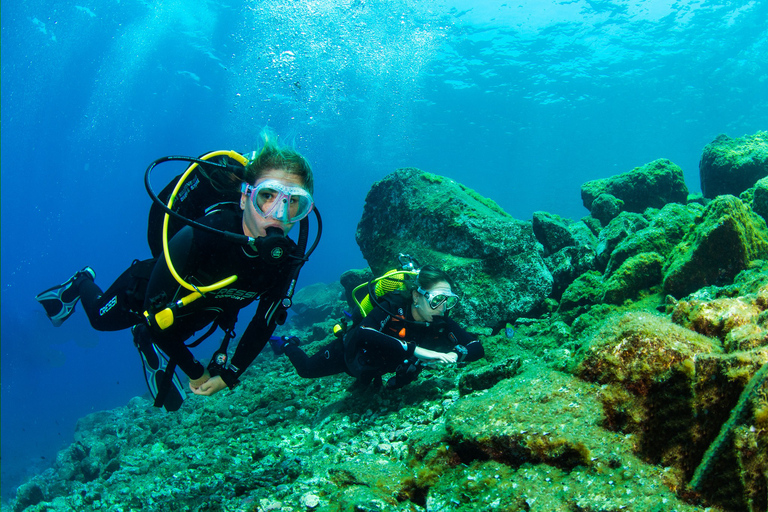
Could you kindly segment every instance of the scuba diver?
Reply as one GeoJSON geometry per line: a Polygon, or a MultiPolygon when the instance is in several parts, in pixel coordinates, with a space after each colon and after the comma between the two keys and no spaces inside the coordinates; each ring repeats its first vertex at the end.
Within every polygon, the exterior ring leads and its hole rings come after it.
{"type": "MultiPolygon", "coordinates": [[[[427,265],[417,271],[405,272],[419,276],[406,285],[401,277],[397,285],[402,283],[404,290],[395,289],[380,296],[372,290],[368,295],[374,306],[359,322],[311,357],[298,347],[298,337],[269,338],[275,354],[285,353],[302,378],[316,378],[345,372],[358,379],[357,385],[365,386],[373,382],[376,387],[381,386],[383,374],[395,373],[387,382],[387,389],[398,389],[415,380],[426,365],[435,364],[457,364],[475,361],[484,356],[484,349],[479,340],[447,316],[448,311],[458,304],[459,298],[454,292],[449,275],[433,266],[427,265]]],[[[387,279],[391,275],[405,273],[392,271],[378,279],[387,279]]]]}
{"type": "Polygon", "coordinates": [[[104,293],[95,283],[95,272],[87,266],[67,281],[36,296],[54,325],[58,326],[73,314],[78,300],[82,303],[93,329],[109,331],[131,328],[144,365],[146,380],[157,406],[177,411],[186,394],[174,370],[177,365],[187,376],[192,393],[209,396],[226,387],[235,388],[242,374],[264,347],[277,325],[284,323],[300,268],[318,244],[322,228],[321,220],[312,200],[313,176],[308,160],[292,148],[281,145],[273,134],[263,131],[263,147],[248,158],[232,151],[212,152],[198,159],[187,157],[165,157],[152,163],[145,174],[145,183],[154,203],[150,215],[148,237],[155,259],[134,262],[104,293]],[[168,205],[154,194],[149,183],[150,170],[159,163],[174,160],[193,162],[175,184],[171,182],[160,195],[169,197],[168,205]],[[189,351],[220,326],[225,332],[224,340],[206,367],[189,351]],[[258,309],[244,332],[230,360],[227,349],[240,310],[258,299],[258,309]],[[308,215],[314,211],[318,224],[314,245],[305,253],[309,229],[308,215]],[[211,329],[197,341],[185,344],[196,332],[209,325],[211,329]],[[298,244],[286,235],[299,222],[298,244]],[[186,217],[178,212],[199,211],[204,214],[186,217]],[[162,234],[158,234],[157,219],[164,219],[162,234]]]}

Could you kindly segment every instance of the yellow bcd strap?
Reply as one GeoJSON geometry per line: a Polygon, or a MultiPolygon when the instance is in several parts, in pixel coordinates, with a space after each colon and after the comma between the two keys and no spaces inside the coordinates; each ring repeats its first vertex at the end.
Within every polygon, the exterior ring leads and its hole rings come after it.
{"type": "MultiPolygon", "coordinates": [[[[178,274],[172,262],[168,248],[168,228],[170,216],[166,211],[163,222],[163,252],[168,269],[176,281],[183,287],[193,292],[174,302],[170,303],[167,307],[153,315],[145,310],[144,315],[148,322],[163,330],[171,326],[174,321],[174,312],[198,299],[208,292],[224,288],[237,280],[237,275],[230,276],[211,285],[198,287],[188,283],[178,274]]],[[[244,166],[248,164],[248,159],[233,150],[220,150],[205,154],[199,159],[206,160],[218,156],[226,156],[238,162],[244,166]]],[[[167,207],[171,209],[179,191],[190,174],[198,167],[198,162],[193,162],[179,179],[168,200],[167,207]]]]}

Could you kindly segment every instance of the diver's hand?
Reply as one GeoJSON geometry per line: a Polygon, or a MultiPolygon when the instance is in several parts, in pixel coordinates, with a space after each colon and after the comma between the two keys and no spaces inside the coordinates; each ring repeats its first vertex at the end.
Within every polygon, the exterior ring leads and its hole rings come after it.
{"type": "Polygon", "coordinates": [[[429,363],[448,364],[456,363],[458,360],[458,356],[455,352],[443,353],[434,351],[418,347],[414,350],[414,355],[421,360],[429,363]]]}
{"type": "Polygon", "coordinates": [[[210,378],[203,383],[197,387],[192,387],[190,382],[190,387],[194,394],[206,396],[210,396],[227,387],[226,383],[223,380],[220,376],[216,376],[210,378]]]}
{"type": "Polygon", "coordinates": [[[194,392],[196,388],[197,389],[211,378],[211,376],[207,369],[206,369],[201,377],[194,379],[190,379],[189,384],[190,389],[194,392]]]}

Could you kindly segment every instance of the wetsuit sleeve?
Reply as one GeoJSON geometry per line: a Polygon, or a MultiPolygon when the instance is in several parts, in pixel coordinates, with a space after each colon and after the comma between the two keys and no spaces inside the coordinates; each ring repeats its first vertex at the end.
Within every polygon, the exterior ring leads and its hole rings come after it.
{"type": "MultiPolygon", "coordinates": [[[[173,325],[166,330],[151,329],[151,338],[178,366],[190,379],[200,378],[204,373],[205,367],[197,361],[191,351],[186,347],[184,340],[189,336],[177,325],[173,325]]],[[[166,263],[165,258],[161,255],[155,265],[148,283],[144,306],[146,311],[155,313],[162,309],[172,300],[179,289],[179,285],[172,275],[166,263]]],[[[176,234],[169,242],[169,251],[174,267],[184,275],[185,269],[194,264],[193,255],[196,251],[193,245],[193,230],[189,227],[185,227],[176,234]]]]}
{"type": "Polygon", "coordinates": [[[452,350],[459,355],[459,362],[472,362],[478,360],[484,356],[484,348],[478,338],[472,335],[465,330],[457,323],[450,318],[446,318],[446,322],[449,332],[449,338],[456,344],[457,350],[452,350]]]}
{"type": "Polygon", "coordinates": [[[255,314],[245,331],[239,342],[228,367],[221,371],[220,375],[226,384],[231,388],[237,385],[240,377],[262,350],[277,326],[277,321],[284,314],[280,304],[282,297],[278,297],[273,294],[262,296],[260,300],[255,314]]]}

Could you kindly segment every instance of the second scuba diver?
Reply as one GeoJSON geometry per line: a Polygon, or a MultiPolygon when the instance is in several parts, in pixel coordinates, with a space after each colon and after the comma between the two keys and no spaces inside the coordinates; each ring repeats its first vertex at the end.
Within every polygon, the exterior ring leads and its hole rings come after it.
{"type": "Polygon", "coordinates": [[[215,204],[198,223],[251,241],[247,244],[237,243],[218,234],[189,226],[182,227],[167,243],[166,258],[136,261],[104,293],[94,282],[95,272],[87,266],[64,283],[39,294],[36,298],[45,308],[54,325],[58,326],[73,313],[79,299],[94,329],[108,331],[132,328],[135,343],[141,354],[149,387],[157,405],[173,411],[180,407],[185,395],[183,387],[173,372],[176,365],[188,376],[190,389],[196,394],[209,395],[238,384],[239,378],[267,343],[277,324],[283,322],[299,270],[308,255],[286,235],[301,220],[301,238],[306,245],[307,217],[313,209],[313,175],[308,161],[294,149],[279,144],[273,135],[263,132],[263,147],[248,160],[240,155],[240,165],[227,165],[215,181],[217,190],[234,200],[215,204]],[[184,341],[209,324],[223,328],[227,334],[225,341],[206,367],[198,361],[184,341]],[[260,302],[230,361],[227,355],[226,344],[233,335],[238,312],[256,300],[260,302]],[[214,288],[210,283],[229,283],[214,288]]]}
{"type": "Polygon", "coordinates": [[[415,380],[427,364],[454,364],[476,361],[484,356],[484,350],[480,341],[447,316],[447,312],[458,303],[459,298],[452,290],[449,275],[433,266],[427,264],[418,273],[418,278],[403,291],[393,291],[375,300],[375,307],[357,325],[310,357],[299,348],[297,338],[284,337],[270,340],[273,349],[277,354],[285,353],[301,377],[316,378],[345,372],[356,378],[362,386],[374,382],[380,386],[382,375],[394,373],[387,381],[387,388],[397,389],[415,380]]]}

